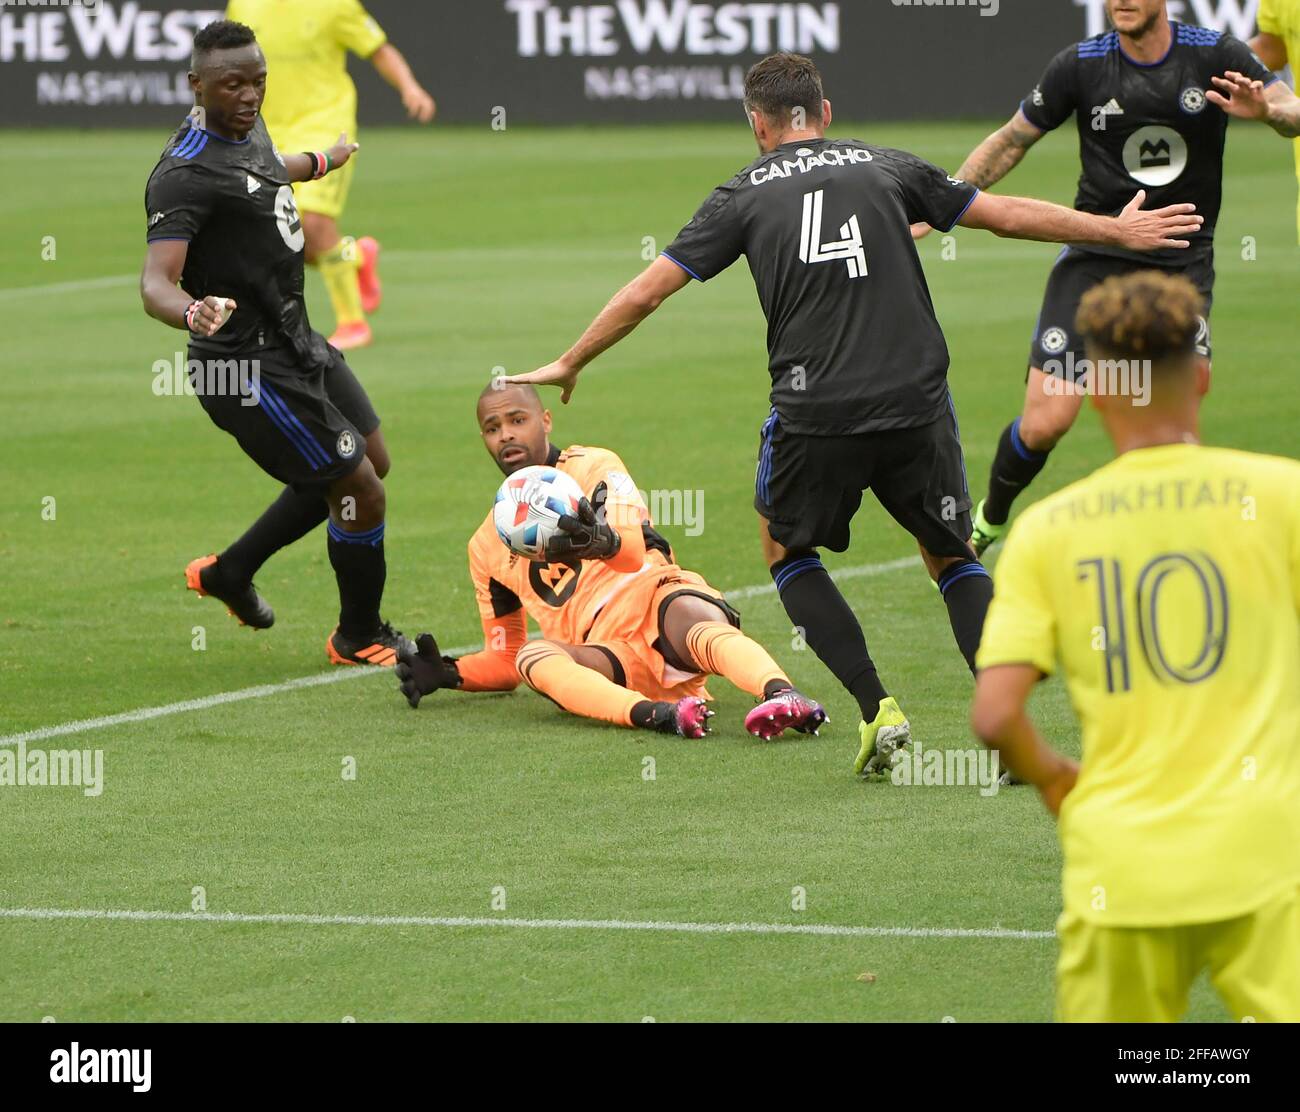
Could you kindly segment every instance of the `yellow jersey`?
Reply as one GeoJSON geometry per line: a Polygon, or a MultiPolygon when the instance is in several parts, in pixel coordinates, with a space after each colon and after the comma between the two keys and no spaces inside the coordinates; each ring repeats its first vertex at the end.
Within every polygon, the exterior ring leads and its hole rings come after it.
{"type": "Polygon", "coordinates": [[[979,667],[1025,662],[1050,675],[1060,666],[1084,734],[1081,775],[1061,810],[1064,909],[1098,925],[1148,927],[1215,921],[1247,914],[1300,880],[1300,462],[1184,443],[1131,451],[1024,512],[1010,533],[995,571],[995,593],[978,656],[979,667]]]}
{"type": "Polygon", "coordinates": [[[320,150],[332,145],[342,131],[356,138],[356,89],[345,67],[348,50],[366,59],[387,41],[384,31],[357,0],[229,0],[226,17],[250,25],[256,34],[268,63],[267,93],[262,112],[269,131],[281,151],[320,150]]]}

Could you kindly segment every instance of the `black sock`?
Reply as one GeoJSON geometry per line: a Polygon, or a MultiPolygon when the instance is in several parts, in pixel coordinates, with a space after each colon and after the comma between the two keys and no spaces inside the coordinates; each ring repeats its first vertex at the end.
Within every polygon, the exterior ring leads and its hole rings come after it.
{"type": "Polygon", "coordinates": [[[328,549],[330,561],[336,575],[340,599],[339,633],[350,639],[363,640],[374,635],[381,625],[380,608],[386,577],[386,565],[384,553],[384,524],[363,533],[346,532],[331,520],[328,527],[328,549]]]}
{"type": "Polygon", "coordinates": [[[771,571],[787,614],[820,659],[857,701],[864,720],[870,722],[877,717],[880,701],[887,695],[868,652],[861,626],[816,554],[793,554],[772,567],[771,571]]]}
{"type": "Polygon", "coordinates": [[[247,583],[274,553],[300,539],[321,524],[328,516],[327,500],[319,494],[300,493],[287,485],[279,496],[240,538],[219,555],[218,562],[222,574],[234,584],[247,583]]]}
{"type": "Polygon", "coordinates": [[[949,613],[950,621],[958,647],[973,673],[986,613],[993,596],[993,584],[986,569],[977,561],[970,560],[948,567],[937,580],[949,613]]]}
{"type": "Polygon", "coordinates": [[[1000,525],[1008,521],[1013,501],[1032,481],[1045,465],[1050,451],[1037,452],[1028,448],[1020,438],[1020,417],[1002,431],[991,472],[988,495],[984,505],[984,517],[991,524],[1000,525]]]}

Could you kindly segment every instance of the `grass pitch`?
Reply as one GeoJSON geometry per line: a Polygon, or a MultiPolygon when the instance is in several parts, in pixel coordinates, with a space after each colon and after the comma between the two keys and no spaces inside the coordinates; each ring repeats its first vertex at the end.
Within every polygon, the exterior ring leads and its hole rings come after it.
{"type": "MultiPolygon", "coordinates": [[[[762,745],[742,732],[748,697],[717,680],[717,736],[699,743],[625,732],[568,717],[539,697],[439,695],[413,714],[384,675],[372,675],[29,743],[33,747],[102,749],[105,789],[94,799],[74,788],[0,787],[0,1020],[400,1020],[465,1019],[977,1021],[1050,1019],[1054,944],[1046,937],[694,933],[579,926],[577,920],[1049,932],[1059,908],[1055,831],[1031,791],[860,784],[849,771],[857,744],[855,707],[808,650],[799,651],[775,594],[748,590],[739,604],[747,624],[833,716],[821,738],[762,745]],[[200,888],[209,915],[357,916],[352,922],[5,918],[15,908],[189,913],[200,888]],[[522,920],[531,926],[382,923],[384,916],[522,920]]],[[[22,183],[0,196],[3,458],[0,528],[0,736],[327,673],[323,650],[336,605],[322,534],[278,555],[258,579],[279,615],[274,630],[255,635],[183,589],[184,563],[227,544],[276,492],[191,398],[155,396],[153,362],[174,357],[182,336],[144,317],[134,287],[143,251],[143,188],[163,134],[39,132],[4,137],[22,183]]],[[[472,645],[479,634],[464,550],[500,478],[476,437],[473,398],[495,368],[528,369],[556,356],[650,250],[664,246],[710,189],[752,158],[752,141],[740,128],[369,131],[345,228],[383,241],[387,299],[375,322],[379,342],[352,360],[380,410],[390,447],[387,615],[411,634],[431,628],[446,647],[472,645]]],[[[556,410],[556,443],[597,443],[620,451],[641,488],[704,492],[703,533],[665,526],[681,561],[726,590],[765,583],[750,504],[759,426],[767,410],[763,323],[743,265],[704,287],[687,289],[585,375],[572,407],[556,410]]],[[[1264,128],[1233,125],[1219,241],[1215,389],[1204,414],[1207,441],[1295,455],[1294,310],[1297,266],[1291,150],[1264,128]]],[[[982,490],[998,432],[1020,406],[1026,351],[1053,249],[959,231],[949,260],[937,235],[921,247],[953,356],[952,379],[974,491],[982,490]]],[[[869,504],[838,567],[884,677],[925,745],[967,748],[970,679],[953,645],[944,610],[918,565],[862,572],[915,554],[910,538],[869,504]]],[[[836,128],[836,133],[906,147],[953,169],[992,124],[836,128]]],[[[1078,164],[1070,135],[1047,138],[1002,188],[1070,202],[1078,164]]],[[[1108,456],[1099,427],[1086,415],[1032,491],[1038,496],[1086,473],[1108,456]]],[[[1040,692],[1036,710],[1052,739],[1077,752],[1077,734],[1060,683],[1040,692]]],[[[315,275],[309,290],[318,327],[329,331],[329,309],[315,275]]],[[[1192,1016],[1225,1017],[1202,984],[1192,1016]]]]}

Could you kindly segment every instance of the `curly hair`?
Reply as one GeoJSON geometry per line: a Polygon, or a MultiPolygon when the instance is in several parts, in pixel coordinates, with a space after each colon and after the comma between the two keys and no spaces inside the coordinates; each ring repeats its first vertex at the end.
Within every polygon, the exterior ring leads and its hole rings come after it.
{"type": "Polygon", "coordinates": [[[1148,270],[1109,278],[1088,292],[1081,301],[1075,327],[1099,354],[1113,358],[1148,360],[1155,364],[1184,359],[1195,351],[1197,334],[1203,324],[1204,300],[1193,284],[1184,275],[1148,270]]]}

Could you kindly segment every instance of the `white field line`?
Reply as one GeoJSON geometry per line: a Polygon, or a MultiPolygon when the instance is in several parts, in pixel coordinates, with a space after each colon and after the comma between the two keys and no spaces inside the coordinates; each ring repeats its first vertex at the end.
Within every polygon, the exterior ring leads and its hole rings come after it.
{"type": "Polygon", "coordinates": [[[844,937],[896,937],[942,939],[985,939],[1048,940],[1054,938],[1054,931],[979,928],[880,927],[742,922],[724,923],[659,921],[410,916],[330,915],[286,913],[257,914],[96,909],[0,908],[0,919],[51,921],[60,920],[339,926],[628,931],[703,934],[796,935],[844,937]]]}
{"type": "Polygon", "coordinates": [[[21,287],[0,288],[0,302],[31,295],[50,294],[65,294],[105,288],[125,287],[139,282],[138,275],[118,275],[55,283],[45,283],[21,287]]]}
{"type": "MultiPolygon", "coordinates": [[[[79,720],[0,737],[0,747],[83,733],[115,726],[140,722],[283,693],[377,675],[388,674],[388,669],[360,667],[345,667],[277,683],[261,685],[102,717],[79,720]]],[[[854,566],[833,571],[831,576],[837,580],[885,574],[921,564],[918,556],[883,563],[854,566]]],[[[769,583],[736,589],[725,594],[729,600],[745,599],[775,593],[775,584],[769,583]]],[[[449,655],[460,655],[480,650],[480,644],[449,649],[449,655]]]]}

